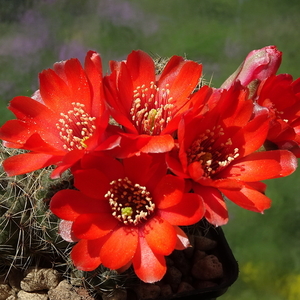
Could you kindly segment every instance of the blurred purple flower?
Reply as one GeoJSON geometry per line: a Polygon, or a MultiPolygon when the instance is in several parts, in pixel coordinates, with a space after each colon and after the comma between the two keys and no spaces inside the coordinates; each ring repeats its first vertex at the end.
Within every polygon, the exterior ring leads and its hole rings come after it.
{"type": "Polygon", "coordinates": [[[59,59],[60,60],[64,60],[72,58],[76,58],[83,62],[87,51],[89,50],[77,41],[73,40],[60,46],[58,55],[59,59]]]}
{"type": "Polygon", "coordinates": [[[20,19],[20,30],[14,34],[5,36],[0,39],[0,55],[12,55],[15,57],[22,57],[39,52],[42,48],[46,47],[47,42],[49,33],[48,26],[39,13],[33,10],[29,10],[24,13],[20,19]]]}
{"type": "Polygon", "coordinates": [[[98,9],[98,13],[102,18],[106,18],[110,20],[114,25],[125,26],[133,28],[139,28],[144,34],[149,35],[155,33],[159,28],[158,23],[154,16],[151,15],[151,17],[144,12],[133,4],[128,1],[120,0],[104,0],[99,2],[98,9]]]}

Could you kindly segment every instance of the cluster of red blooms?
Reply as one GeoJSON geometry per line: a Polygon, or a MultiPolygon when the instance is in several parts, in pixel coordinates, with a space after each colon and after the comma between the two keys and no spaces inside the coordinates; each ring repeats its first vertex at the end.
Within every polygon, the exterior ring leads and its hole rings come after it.
{"type": "Polygon", "coordinates": [[[39,74],[40,87],[32,97],[18,96],[10,102],[9,108],[18,118],[7,122],[0,128],[0,136],[6,147],[29,150],[25,153],[10,157],[2,163],[9,176],[27,173],[52,165],[56,166],[51,176],[53,180],[69,168],[74,176],[74,189],[61,190],[55,194],[50,203],[50,209],[61,219],[60,234],[67,240],[77,242],[72,249],[71,258],[78,269],[88,271],[93,270],[101,264],[111,269],[123,271],[132,265],[137,276],[146,283],[160,280],[166,272],[165,256],[171,254],[174,249],[183,249],[189,246],[188,237],[179,226],[192,225],[204,217],[212,224],[220,226],[229,221],[225,198],[246,209],[261,213],[270,206],[270,200],[264,193],[266,186],[262,180],[286,176],[295,171],[300,153],[300,79],[295,81],[287,74],[275,75],[281,63],[281,53],[273,45],[251,52],[236,72],[218,89],[201,84],[202,65],[175,55],[171,57],[158,75],[154,60],[143,51],[132,51],[125,61],[112,61],[110,74],[103,76],[100,54],[88,51],[83,68],[76,58],[54,64],[53,69],[45,70],[39,74]]]}

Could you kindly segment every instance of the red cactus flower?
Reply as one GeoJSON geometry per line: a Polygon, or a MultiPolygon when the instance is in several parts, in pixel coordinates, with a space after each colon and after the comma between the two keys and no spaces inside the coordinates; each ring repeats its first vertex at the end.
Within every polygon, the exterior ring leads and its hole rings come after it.
{"type": "Polygon", "coordinates": [[[50,204],[51,211],[64,221],[61,227],[62,236],[79,242],[72,248],[71,257],[77,269],[89,271],[93,270],[101,264],[111,269],[124,270],[132,264],[136,274],[142,280],[146,282],[154,282],[160,280],[166,272],[165,255],[169,255],[175,249],[183,249],[189,245],[188,239],[178,225],[189,225],[198,221],[203,217],[204,211],[201,197],[192,193],[185,193],[185,183],[183,178],[170,175],[166,175],[166,167],[164,155],[143,154],[125,159],[121,162],[110,157],[86,155],[81,161],[83,169],[74,171],[74,183],[77,190],[63,190],[54,195],[50,204]]]}
{"type": "MultiPolygon", "coordinates": [[[[269,111],[271,119],[270,123],[270,127],[267,138],[268,142],[272,142],[280,149],[287,149],[293,152],[298,157],[300,157],[300,78],[294,81],[291,75],[287,74],[279,74],[281,75],[271,77],[262,82],[258,89],[258,94],[256,99],[256,103],[263,107],[266,107],[269,111]]],[[[269,143],[268,146],[272,146],[269,143]]]]}
{"type": "Polygon", "coordinates": [[[290,151],[282,150],[255,152],[264,144],[269,128],[269,122],[267,110],[263,110],[252,119],[253,111],[253,101],[249,100],[247,90],[236,84],[228,90],[216,91],[221,95],[216,106],[203,115],[187,115],[179,125],[178,134],[178,149],[174,149],[167,157],[167,161],[170,168],[177,175],[186,178],[190,178],[193,182],[193,191],[202,196],[206,207],[205,217],[211,223],[217,225],[224,225],[228,220],[228,214],[223,195],[243,208],[261,213],[270,206],[270,199],[263,194],[265,187],[261,180],[290,175],[296,168],[297,162],[295,157],[290,151]]]}
{"type": "Polygon", "coordinates": [[[102,76],[101,57],[96,53],[90,50],[86,56],[84,70],[77,59],[72,59],[54,64],[54,68],[42,71],[39,76],[40,88],[32,97],[19,96],[10,101],[9,109],[16,115],[17,119],[6,122],[0,129],[0,138],[4,140],[4,145],[8,147],[29,150],[29,152],[10,157],[4,161],[3,166],[9,176],[30,172],[54,164],[59,166],[52,174],[52,178],[58,177],[65,170],[73,165],[86,153],[92,150],[112,147],[115,141],[105,138],[104,131],[108,122],[108,118],[103,97],[102,76]]]}
{"type": "Polygon", "coordinates": [[[120,62],[111,61],[111,65],[112,73],[104,78],[107,87],[106,92],[107,100],[111,110],[111,114],[118,124],[122,125],[123,129],[121,133],[123,137],[122,142],[127,146],[119,148],[122,151],[117,154],[121,157],[127,157],[139,152],[150,153],[166,152],[172,149],[174,145],[174,140],[172,136],[177,127],[182,112],[187,109],[187,105],[190,95],[194,90],[198,83],[201,75],[202,66],[195,62],[186,60],[178,56],[173,56],[166,65],[161,73],[157,76],[154,61],[146,52],[140,51],[133,51],[128,57],[126,61],[120,62]]]}

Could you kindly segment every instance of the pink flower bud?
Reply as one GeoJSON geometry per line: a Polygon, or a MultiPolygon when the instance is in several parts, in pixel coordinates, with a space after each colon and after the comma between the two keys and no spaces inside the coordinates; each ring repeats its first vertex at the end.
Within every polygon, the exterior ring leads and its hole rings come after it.
{"type": "Polygon", "coordinates": [[[234,73],[222,84],[221,88],[229,89],[235,81],[239,80],[243,86],[248,86],[251,82],[255,81],[258,83],[272,75],[275,75],[281,63],[282,53],[274,46],[267,46],[258,50],[254,50],[250,52],[244,61],[234,73]]]}

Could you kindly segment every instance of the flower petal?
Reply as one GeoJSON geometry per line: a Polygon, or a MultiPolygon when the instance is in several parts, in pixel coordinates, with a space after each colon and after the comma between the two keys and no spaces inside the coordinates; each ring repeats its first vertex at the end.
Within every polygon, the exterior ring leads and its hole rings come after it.
{"type": "Polygon", "coordinates": [[[143,232],[146,240],[149,246],[155,254],[167,255],[171,254],[175,247],[177,239],[177,235],[175,230],[173,226],[168,222],[159,216],[155,216],[150,219],[144,226],[143,232]]]}
{"type": "Polygon", "coordinates": [[[201,220],[204,215],[205,209],[204,204],[202,198],[198,194],[192,193],[185,193],[182,200],[177,204],[168,208],[160,210],[159,214],[160,214],[163,219],[167,220],[170,224],[175,225],[191,225],[201,220]]]}
{"type": "Polygon", "coordinates": [[[74,190],[66,189],[67,190],[62,190],[56,193],[52,198],[50,204],[50,208],[52,212],[60,218],[71,221],[75,221],[77,217],[78,217],[82,214],[90,214],[97,213],[110,212],[111,209],[108,203],[104,201],[100,201],[92,198],[90,198],[78,191],[74,190]]]}
{"type": "Polygon", "coordinates": [[[133,257],[136,251],[137,246],[138,242],[138,229],[135,227],[126,226],[122,226],[112,232],[107,240],[101,249],[100,255],[103,265],[111,269],[118,269],[126,265],[133,257]]]}
{"type": "Polygon", "coordinates": [[[176,56],[171,58],[169,62],[166,66],[166,70],[164,70],[159,81],[159,87],[162,88],[166,87],[166,85],[169,85],[168,88],[170,91],[169,97],[173,98],[175,104],[176,102],[176,107],[179,109],[187,102],[188,98],[195,88],[199,81],[202,71],[202,65],[195,62],[186,60],[181,61],[176,56]],[[173,65],[175,61],[177,65],[173,65]]]}
{"type": "Polygon", "coordinates": [[[176,229],[177,235],[177,240],[175,248],[177,250],[182,250],[188,248],[186,247],[191,247],[190,241],[189,240],[187,236],[183,230],[179,227],[178,226],[174,226],[175,231],[176,229]]]}
{"type": "Polygon", "coordinates": [[[268,116],[265,112],[256,117],[234,135],[231,137],[233,145],[241,145],[239,148],[239,153],[242,157],[252,153],[257,150],[262,146],[266,139],[269,127],[269,121],[268,116]]]}
{"type": "Polygon", "coordinates": [[[158,281],[162,279],[166,272],[166,264],[164,256],[162,255],[155,254],[148,245],[144,237],[139,237],[139,242],[136,251],[136,253],[132,260],[135,273],[141,280],[147,283],[152,283],[158,281]]]}
{"type": "Polygon", "coordinates": [[[289,175],[295,171],[297,167],[297,160],[295,156],[289,151],[283,150],[275,150],[269,151],[255,152],[245,157],[234,162],[221,172],[218,176],[225,178],[232,178],[238,180],[253,182],[267,179],[276,178],[289,175]]]}
{"type": "Polygon", "coordinates": [[[51,155],[49,155],[42,153],[35,153],[31,152],[33,153],[26,153],[13,156],[7,158],[3,163],[3,167],[7,174],[10,176],[18,175],[27,173],[46,167],[50,165],[55,164],[62,158],[51,155]]]}
{"type": "Polygon", "coordinates": [[[148,153],[162,153],[170,151],[174,146],[174,140],[172,136],[168,134],[163,134],[165,135],[152,136],[148,137],[148,141],[146,145],[143,146],[140,150],[141,152],[148,153]]]}
{"type": "Polygon", "coordinates": [[[60,177],[62,173],[73,166],[81,159],[84,154],[84,150],[78,150],[76,149],[69,152],[68,151],[59,163],[58,163],[56,168],[55,168],[51,174],[51,179],[55,179],[60,177]]]}
{"type": "Polygon", "coordinates": [[[76,170],[74,173],[74,183],[75,187],[81,191],[81,192],[90,197],[97,199],[104,199],[104,196],[110,188],[110,181],[105,174],[104,174],[96,169],[90,169],[86,170],[76,170]]]}
{"type": "Polygon", "coordinates": [[[160,209],[164,209],[173,206],[177,204],[181,201],[183,195],[184,189],[184,179],[171,175],[167,174],[169,175],[164,176],[160,182],[158,184],[153,193],[153,197],[155,202],[155,205],[160,209]]]}
{"type": "Polygon", "coordinates": [[[215,188],[214,187],[202,186],[199,184],[195,184],[193,187],[195,193],[199,194],[203,199],[205,204],[205,217],[208,221],[210,223],[216,226],[220,226],[225,225],[228,221],[228,213],[225,202],[223,198],[221,193],[215,188]]]}
{"type": "Polygon", "coordinates": [[[221,191],[225,196],[236,204],[243,208],[253,211],[262,213],[264,210],[270,208],[271,204],[271,200],[266,196],[260,192],[250,186],[245,184],[243,188],[241,190],[237,191],[228,190],[224,189],[221,189],[221,191]]]}
{"type": "Polygon", "coordinates": [[[91,271],[97,268],[101,263],[100,255],[99,254],[103,242],[100,238],[95,240],[80,240],[73,248],[70,255],[72,259],[74,264],[78,270],[89,271],[91,271]]]}
{"type": "Polygon", "coordinates": [[[111,213],[104,213],[98,214],[83,214],[79,215],[73,223],[72,230],[75,236],[79,239],[85,239],[90,240],[99,238],[107,234],[113,230],[119,222],[116,218],[113,217],[111,213]]]}
{"type": "Polygon", "coordinates": [[[148,84],[155,81],[155,66],[152,58],[146,53],[140,50],[136,50],[138,51],[133,51],[128,55],[127,62],[127,66],[130,72],[133,84],[133,88],[136,89],[139,85],[140,87],[144,84],[148,84]]]}
{"type": "Polygon", "coordinates": [[[90,86],[92,90],[92,115],[95,116],[101,116],[106,108],[103,99],[105,99],[104,97],[104,93],[102,83],[102,63],[101,58],[99,54],[93,51],[88,51],[85,60],[85,68],[87,76],[91,84],[90,86]]]}

